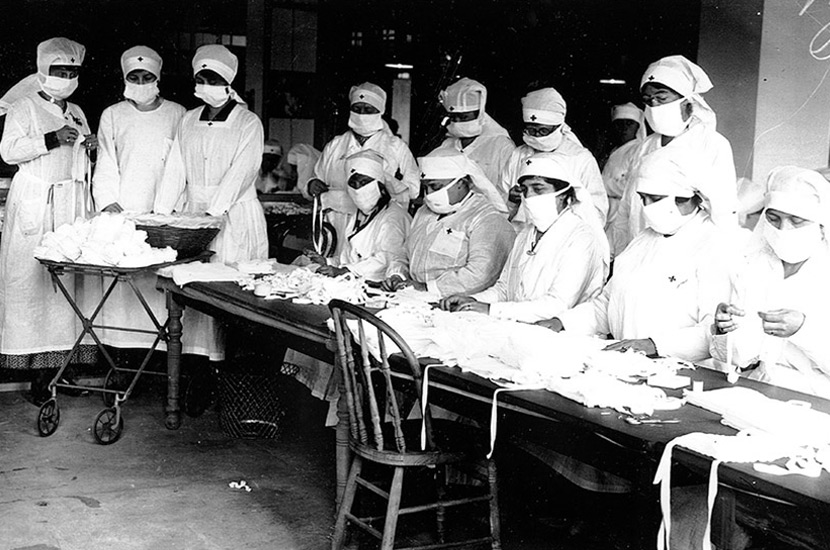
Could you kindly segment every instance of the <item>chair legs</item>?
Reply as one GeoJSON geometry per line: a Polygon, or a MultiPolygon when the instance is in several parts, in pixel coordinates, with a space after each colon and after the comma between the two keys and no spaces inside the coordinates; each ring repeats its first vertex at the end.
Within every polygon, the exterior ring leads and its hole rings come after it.
{"type": "Polygon", "coordinates": [[[381,550],[392,550],[394,545],[400,506],[402,490],[404,469],[403,467],[396,467],[393,475],[385,517],[383,535],[381,543],[381,550]]]}
{"type": "Polygon", "coordinates": [[[361,471],[363,459],[359,456],[355,455],[353,459],[343,496],[338,508],[334,532],[332,539],[332,550],[339,550],[343,548],[345,541],[347,520],[346,515],[350,512],[355,496],[357,488],[357,480],[361,471]]]}
{"type": "MultiPolygon", "coordinates": [[[[381,539],[380,550],[392,550],[394,546],[402,498],[404,467],[394,467],[384,519],[383,532],[379,533],[351,514],[351,509],[355,499],[364,459],[356,454],[353,458],[343,496],[338,508],[331,545],[332,550],[342,550],[345,544],[348,524],[350,520],[360,522],[362,529],[368,529],[381,539]]],[[[489,508],[489,520],[491,544],[492,550],[501,550],[497,472],[495,462],[489,459],[488,464],[489,508]]],[[[445,498],[441,480],[438,478],[439,502],[435,509],[439,539],[436,547],[445,544],[444,527],[444,518],[446,507],[440,504],[445,498]]],[[[443,467],[439,467],[436,476],[444,476],[443,467]]],[[[479,544],[487,538],[478,540],[479,544]]]]}

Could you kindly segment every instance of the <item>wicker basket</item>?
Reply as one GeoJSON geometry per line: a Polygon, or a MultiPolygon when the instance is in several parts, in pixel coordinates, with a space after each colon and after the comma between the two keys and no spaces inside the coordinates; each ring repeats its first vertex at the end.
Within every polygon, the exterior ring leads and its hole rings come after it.
{"type": "Polygon", "coordinates": [[[237,371],[225,369],[220,371],[219,384],[220,412],[220,424],[224,432],[231,437],[248,439],[257,438],[277,438],[281,434],[283,425],[282,420],[285,415],[284,405],[281,396],[281,387],[280,378],[271,373],[255,373],[251,371],[237,371]]]}
{"type": "Polygon", "coordinates": [[[136,229],[145,231],[147,235],[147,242],[153,247],[164,248],[168,246],[176,250],[179,258],[187,258],[196,256],[205,251],[221,229],[217,227],[193,228],[184,228],[167,225],[154,226],[150,225],[136,225],[136,229]]]}

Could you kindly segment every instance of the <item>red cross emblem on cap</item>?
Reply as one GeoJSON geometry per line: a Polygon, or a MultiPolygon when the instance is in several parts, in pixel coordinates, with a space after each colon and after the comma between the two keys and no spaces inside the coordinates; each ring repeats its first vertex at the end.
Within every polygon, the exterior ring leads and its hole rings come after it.
{"type": "Polygon", "coordinates": [[[450,111],[454,111],[454,107],[452,106],[450,106],[449,109],[450,111]]]}
{"type": "Polygon", "coordinates": [[[70,62],[73,63],[75,62],[75,60],[73,56],[71,59],[70,57],[70,62]]]}
{"type": "Polygon", "coordinates": [[[654,80],[654,76],[652,75],[650,75],[647,80],[652,81],[654,80]]]}
{"type": "Polygon", "coordinates": [[[353,167],[350,171],[350,173],[355,173],[356,171],[353,167]]]}
{"type": "Polygon", "coordinates": [[[362,95],[359,95],[359,99],[363,99],[365,98],[364,94],[360,94],[362,95]]]}
{"type": "Polygon", "coordinates": [[[422,172],[420,176],[423,180],[424,179],[426,178],[426,174],[422,172]]]}
{"type": "Polygon", "coordinates": [[[143,57],[139,57],[137,58],[139,62],[143,62],[143,57]]]}
{"type": "Polygon", "coordinates": [[[536,115],[531,115],[530,118],[531,122],[532,121],[538,120],[537,119],[536,115]]]}
{"type": "Polygon", "coordinates": [[[202,68],[206,68],[208,67],[207,64],[203,63],[202,66],[202,68]]]}
{"type": "Polygon", "coordinates": [[[532,162],[529,158],[528,160],[525,161],[527,162],[525,162],[527,166],[529,166],[533,163],[532,162]]]}

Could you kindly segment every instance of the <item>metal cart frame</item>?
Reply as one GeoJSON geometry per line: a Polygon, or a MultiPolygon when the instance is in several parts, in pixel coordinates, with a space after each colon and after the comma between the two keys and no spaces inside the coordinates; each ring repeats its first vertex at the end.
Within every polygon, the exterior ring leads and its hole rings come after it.
{"type": "Polygon", "coordinates": [[[40,407],[37,418],[38,433],[45,438],[57,431],[60,420],[60,409],[57,403],[57,388],[76,389],[101,392],[106,407],[96,417],[93,424],[93,434],[97,442],[104,445],[115,443],[121,437],[124,423],[120,406],[128,400],[140,377],[145,372],[155,374],[166,374],[166,372],[145,371],[161,340],[168,341],[168,321],[159,322],[134,280],[140,275],[166,267],[195,261],[208,259],[212,253],[208,251],[198,256],[169,262],[138,267],[104,266],[38,259],[47,269],[55,286],[63,295],[82,324],[82,330],[57,373],[48,386],[52,396],[40,407]],[[95,324],[95,320],[119,282],[129,286],[155,327],[153,330],[95,324]],[[61,383],[60,379],[87,335],[91,336],[110,368],[103,386],[98,388],[61,383]],[[95,330],[102,329],[155,335],[155,339],[145,355],[138,369],[119,367],[108,352],[95,330]],[[108,277],[112,278],[90,316],[86,317],[61,279],[63,274],[79,274],[83,276],[108,277]],[[114,389],[116,374],[120,372],[129,372],[134,374],[125,390],[114,389]]]}

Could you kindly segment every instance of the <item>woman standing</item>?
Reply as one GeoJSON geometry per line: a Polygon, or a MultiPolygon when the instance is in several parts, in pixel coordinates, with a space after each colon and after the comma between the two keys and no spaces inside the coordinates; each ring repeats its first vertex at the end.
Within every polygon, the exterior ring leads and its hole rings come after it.
{"type": "MultiPolygon", "coordinates": [[[[152,210],[157,186],[161,181],[165,165],[177,128],[185,110],[181,105],[163,98],[159,92],[162,60],[158,53],[145,46],[134,46],[121,55],[121,65],[124,81],[124,100],[105,109],[101,117],[98,132],[100,147],[93,183],[93,192],[97,209],[106,212],[148,213],[152,210]]],[[[131,289],[125,285],[117,285],[101,313],[103,325],[154,330],[154,326],[131,289]]],[[[102,331],[103,342],[117,347],[148,348],[154,340],[154,335],[110,330],[102,331]]],[[[158,319],[166,318],[164,295],[155,290],[156,274],[148,274],[135,280],[148,304],[158,319]]]]}
{"type": "MultiPolygon", "coordinates": [[[[238,69],[238,58],[222,45],[206,45],[198,48],[192,61],[195,84],[195,95],[206,105],[186,112],[178,128],[154,205],[154,212],[167,214],[173,211],[224,217],[224,226],[209,247],[216,252],[211,261],[228,263],[268,257],[268,245],[264,212],[256,194],[256,184],[262,159],[264,138],[261,120],[248,109],[231,85],[238,69]]],[[[186,327],[183,343],[185,353],[208,355],[211,360],[223,360],[224,354],[221,337],[214,329],[214,319],[189,309],[184,322],[186,327]]]]}
{"type": "MultiPolygon", "coordinates": [[[[78,106],[67,101],[78,86],[78,73],[86,52],[84,46],[65,38],[53,38],[39,44],[37,50],[37,74],[26,78],[8,93],[4,103],[10,103],[0,148],[0,153],[7,163],[20,166],[12,182],[7,202],[7,214],[0,251],[0,366],[15,369],[37,369],[39,374],[33,385],[32,395],[36,402],[44,400],[46,385],[73,345],[78,333],[75,315],[62,295],[54,291],[49,273],[33,258],[33,250],[41,241],[44,233],[64,223],[71,223],[80,212],[77,205],[83,197],[71,175],[76,153],[85,154],[73,146],[80,137],[87,151],[97,148],[97,138],[91,134],[83,112],[78,106]],[[9,96],[20,97],[10,102],[9,96]]],[[[94,358],[93,348],[83,348],[81,358],[76,353],[75,363],[94,358]]],[[[68,290],[74,293],[74,284],[70,277],[65,277],[68,290]]]]}

